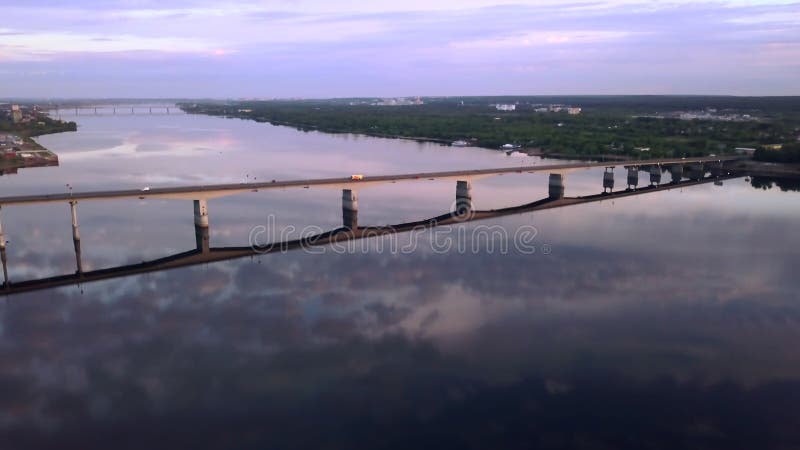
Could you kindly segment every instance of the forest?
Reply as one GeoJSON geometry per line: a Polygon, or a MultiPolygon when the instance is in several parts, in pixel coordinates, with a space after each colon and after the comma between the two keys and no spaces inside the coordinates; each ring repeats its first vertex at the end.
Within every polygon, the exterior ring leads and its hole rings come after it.
{"type": "Polygon", "coordinates": [[[573,156],[611,155],[646,158],[734,153],[737,147],[758,147],[768,144],[795,142],[800,134],[800,97],[612,96],[586,96],[582,97],[426,97],[418,100],[424,104],[389,106],[379,104],[381,99],[287,100],[186,103],[179,104],[186,112],[252,120],[290,126],[306,131],[320,131],[334,133],[354,133],[383,137],[420,139],[448,143],[462,139],[471,145],[497,149],[506,144],[547,154],[573,156]],[[494,104],[514,104],[515,111],[498,111],[494,104]],[[700,117],[689,120],[678,116],[684,111],[700,117]],[[582,108],[579,114],[568,114],[566,106],[582,108]],[[564,107],[562,111],[551,112],[559,106],[564,107]]]}

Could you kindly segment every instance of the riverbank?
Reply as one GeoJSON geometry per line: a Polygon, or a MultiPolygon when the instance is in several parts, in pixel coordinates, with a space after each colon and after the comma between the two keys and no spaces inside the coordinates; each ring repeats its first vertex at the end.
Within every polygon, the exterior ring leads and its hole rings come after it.
{"type": "MultiPolygon", "coordinates": [[[[9,175],[18,173],[18,169],[39,167],[58,166],[59,162],[58,156],[53,152],[45,148],[30,137],[23,137],[21,143],[9,148],[4,148],[0,156],[0,175],[9,175]]],[[[8,135],[0,134],[1,138],[8,135]]],[[[17,137],[16,135],[9,135],[12,136],[17,137]]]]}
{"type": "Polygon", "coordinates": [[[73,122],[67,122],[50,118],[47,114],[42,112],[35,107],[14,105],[17,116],[11,113],[0,116],[0,175],[16,174],[18,169],[59,165],[58,156],[38,143],[34,138],[39,136],[77,130],[77,124],[73,122]]]}
{"type": "MultiPolygon", "coordinates": [[[[387,106],[367,99],[275,101],[233,101],[178,104],[186,113],[235,118],[291,127],[299,130],[349,134],[437,143],[447,145],[458,141],[461,145],[502,151],[508,149],[541,149],[543,157],[565,159],[616,160],[646,158],[666,158],[734,154],[739,147],[755,148],[761,145],[784,142],[787,136],[793,136],[800,117],[774,110],[771,121],[738,123],[736,128],[710,119],[682,120],[672,117],[654,118],[641,116],[636,108],[620,109],[614,99],[596,99],[591,109],[568,112],[564,110],[542,112],[540,99],[522,97],[513,102],[514,109],[500,110],[495,106],[499,99],[460,97],[456,98],[426,98],[413,105],[387,106]]],[[[762,99],[760,104],[768,111],[771,102],[762,99]]]]}
{"type": "MultiPolygon", "coordinates": [[[[223,117],[228,118],[236,118],[242,120],[251,120],[261,123],[267,123],[274,126],[284,126],[302,131],[313,131],[331,134],[348,134],[380,138],[439,144],[445,146],[452,146],[453,140],[429,137],[396,135],[365,131],[345,131],[308,124],[256,118],[240,115],[229,114],[223,117]]],[[[544,151],[540,148],[518,148],[513,151],[548,159],[585,161],[622,161],[634,159],[630,156],[615,154],[574,154],[544,151]]],[[[469,144],[456,147],[463,148],[475,148],[508,153],[508,151],[492,147],[469,144]]],[[[209,113],[195,112],[182,108],[187,114],[214,115],[209,113]]]]}

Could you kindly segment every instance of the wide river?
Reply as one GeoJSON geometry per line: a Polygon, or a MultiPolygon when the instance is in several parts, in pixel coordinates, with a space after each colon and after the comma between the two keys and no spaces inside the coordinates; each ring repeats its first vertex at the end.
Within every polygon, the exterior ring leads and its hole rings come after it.
{"type": "MultiPolygon", "coordinates": [[[[797,448],[800,444],[800,276],[800,194],[740,178],[690,187],[362,241],[356,245],[288,251],[58,288],[0,298],[0,449],[411,448],[797,448]]],[[[302,131],[234,119],[174,114],[65,117],[79,122],[78,132],[44,136],[37,140],[60,156],[59,167],[25,169],[0,179],[0,196],[95,190],[449,170],[557,163],[490,150],[302,131]]],[[[84,272],[163,257],[196,248],[191,200],[86,201],[77,204],[84,272]]],[[[342,192],[333,189],[303,188],[245,193],[208,201],[211,247],[248,246],[254,230],[295,237],[305,229],[328,230],[342,226],[342,192]]],[[[76,263],[67,204],[3,206],[8,278],[13,282],[75,273],[76,263]]],[[[455,199],[455,181],[421,180],[363,188],[358,193],[360,225],[383,225],[426,219],[449,211],[455,199]]],[[[474,207],[488,209],[525,204],[547,196],[547,174],[524,173],[486,178],[472,182],[474,207]]],[[[566,196],[601,193],[602,169],[567,173],[566,196]]],[[[617,169],[617,189],[624,188],[624,171],[617,169]]]]}

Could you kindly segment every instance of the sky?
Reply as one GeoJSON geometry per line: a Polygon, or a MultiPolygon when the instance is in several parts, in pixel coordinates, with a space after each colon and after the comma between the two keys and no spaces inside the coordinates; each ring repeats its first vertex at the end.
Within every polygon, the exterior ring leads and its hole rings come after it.
{"type": "Polygon", "coordinates": [[[156,97],[249,98],[480,95],[655,94],[800,95],[800,6],[799,2],[724,0],[711,2],[616,0],[527,1],[523,0],[405,0],[401,1],[309,0],[71,0],[0,0],[0,97],[156,97]]]}

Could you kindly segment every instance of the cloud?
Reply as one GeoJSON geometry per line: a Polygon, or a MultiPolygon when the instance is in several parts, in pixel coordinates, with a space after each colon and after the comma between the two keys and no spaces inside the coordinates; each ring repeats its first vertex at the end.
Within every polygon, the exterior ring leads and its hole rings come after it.
{"type": "Polygon", "coordinates": [[[561,30],[539,31],[528,32],[507,36],[500,36],[494,39],[459,42],[451,44],[455,48],[478,49],[491,49],[572,44],[593,44],[622,39],[631,36],[630,32],[621,31],[561,30]]]}
{"type": "Polygon", "coordinates": [[[153,2],[76,2],[67,6],[51,1],[5,7],[6,24],[26,23],[25,28],[1,29],[0,53],[5,69],[0,75],[0,95],[23,95],[27,92],[59,92],[72,85],[70,92],[116,92],[136,84],[148,86],[135,92],[147,96],[169,91],[184,96],[314,96],[518,93],[719,93],[746,94],[795,93],[797,84],[790,81],[797,73],[791,46],[800,41],[799,5],[783,2],[643,2],[639,1],[559,2],[514,2],[479,0],[455,3],[414,1],[406,2],[337,2],[335,7],[320,1],[269,3],[225,2],[188,1],[163,5],[153,2]],[[36,70],[53,72],[56,66],[63,75],[37,81],[14,75],[36,70]],[[490,69],[500,65],[511,69],[503,74],[490,69]],[[106,63],[116,57],[128,62],[106,63]],[[90,78],[102,72],[101,82],[90,78]],[[24,18],[37,16],[35,24],[24,18]]]}

